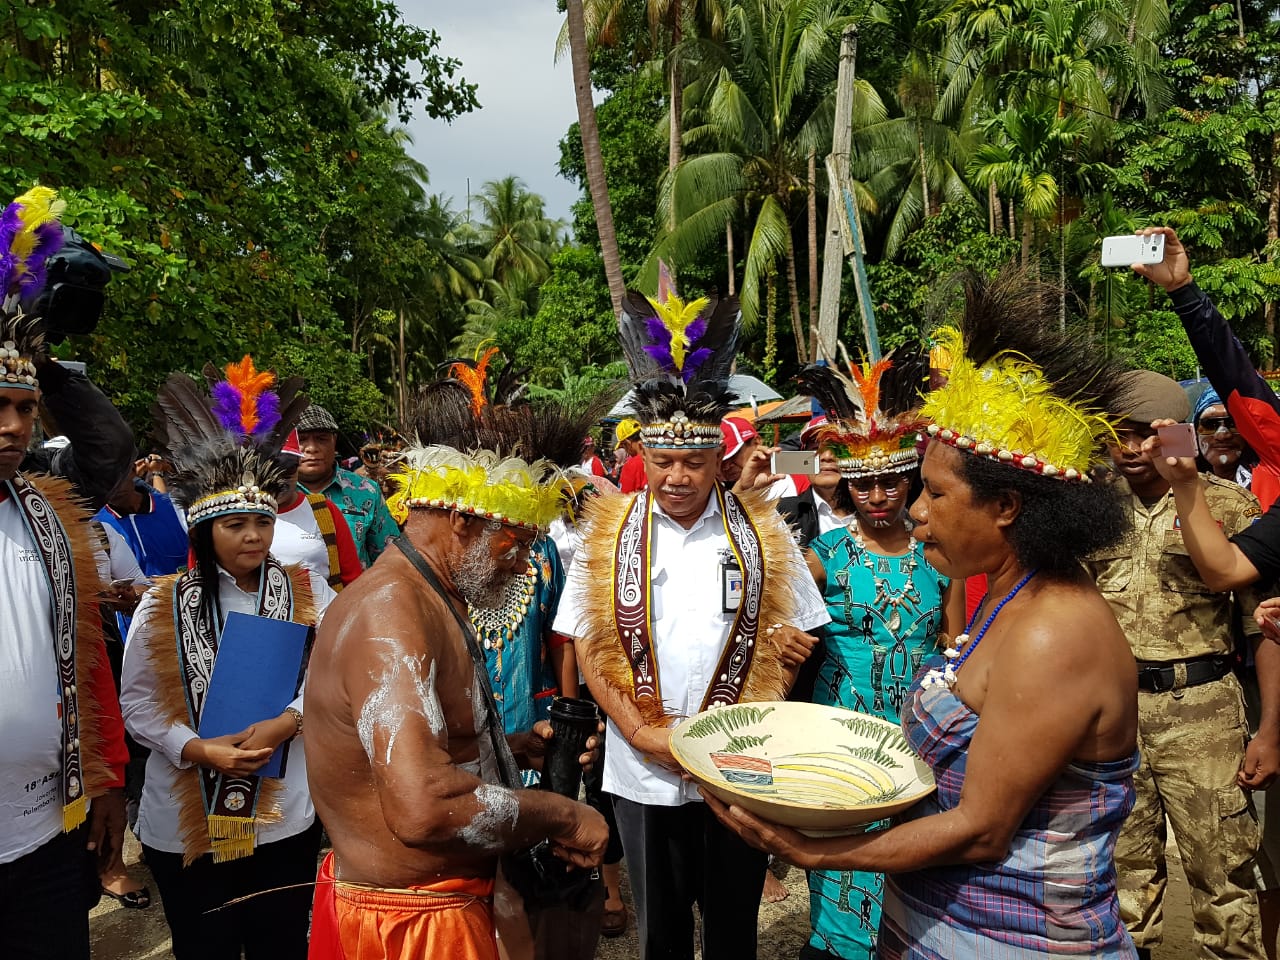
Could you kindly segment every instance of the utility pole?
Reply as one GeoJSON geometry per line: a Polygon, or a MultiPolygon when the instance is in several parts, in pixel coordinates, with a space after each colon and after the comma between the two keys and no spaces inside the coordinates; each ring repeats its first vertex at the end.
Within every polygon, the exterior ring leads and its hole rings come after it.
{"type": "MultiPolygon", "coordinates": [[[[843,264],[843,251],[839,207],[842,202],[840,186],[829,178],[829,190],[818,326],[818,351],[814,359],[835,359],[838,333],[840,286],[843,264]]],[[[852,24],[843,31],[840,51],[832,150],[827,160],[828,170],[847,170],[850,162],[852,116],[858,31],[856,24],[852,24]]]]}

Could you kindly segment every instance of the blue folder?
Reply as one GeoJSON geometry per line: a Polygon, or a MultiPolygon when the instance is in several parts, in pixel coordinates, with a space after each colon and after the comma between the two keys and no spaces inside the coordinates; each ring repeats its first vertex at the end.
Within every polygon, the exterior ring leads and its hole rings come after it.
{"type": "MultiPolygon", "coordinates": [[[[239,732],[254,723],[278,716],[295,698],[302,677],[312,629],[297,623],[232,612],[226,617],[198,731],[200,738],[211,738],[239,732]]],[[[289,742],[276,750],[258,776],[282,777],[289,742]]]]}

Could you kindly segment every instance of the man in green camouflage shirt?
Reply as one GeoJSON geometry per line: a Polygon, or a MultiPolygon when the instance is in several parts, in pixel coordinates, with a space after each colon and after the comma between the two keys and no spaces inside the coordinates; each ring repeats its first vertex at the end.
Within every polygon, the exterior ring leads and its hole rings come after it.
{"type": "MultiPolygon", "coordinates": [[[[1233,594],[1212,592],[1200,577],[1186,550],[1171,488],[1140,448],[1156,418],[1186,419],[1189,400],[1176,382],[1147,370],[1134,373],[1134,408],[1117,431],[1119,444],[1110,446],[1111,457],[1132,504],[1133,528],[1124,541],[1092,558],[1086,565],[1129,640],[1139,668],[1139,742],[1142,766],[1134,778],[1136,803],[1118,838],[1115,855],[1122,916],[1143,958],[1162,940],[1163,900],[1166,888],[1166,816],[1171,823],[1191,892],[1198,957],[1261,958],[1256,860],[1260,834],[1249,796],[1237,780],[1245,761],[1248,733],[1240,684],[1233,673],[1233,594]]],[[[1248,526],[1260,513],[1256,498],[1236,485],[1209,475],[1202,478],[1210,508],[1228,536],[1248,526]]]]}
{"type": "Polygon", "coordinates": [[[337,424],[326,409],[313,404],[304,411],[297,426],[301,454],[298,475],[299,486],[306,492],[323,494],[339,508],[351,531],[363,568],[367,569],[400,531],[388,511],[380,488],[375,482],[338,466],[336,456],[337,424]]]}

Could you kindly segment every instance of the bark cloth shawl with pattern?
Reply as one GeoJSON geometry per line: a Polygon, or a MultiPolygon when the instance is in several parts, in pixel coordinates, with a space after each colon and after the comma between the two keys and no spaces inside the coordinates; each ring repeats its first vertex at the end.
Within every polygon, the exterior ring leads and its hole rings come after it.
{"type": "MultiPolygon", "coordinates": [[[[652,493],[648,490],[629,495],[606,494],[592,500],[584,512],[582,546],[576,558],[586,564],[582,632],[577,648],[604,681],[634,701],[646,725],[667,726],[674,718],[664,713],[658,666],[652,647],[651,596],[652,493]]],[[[740,702],[779,700],[785,696],[788,678],[778,642],[766,634],[772,623],[791,624],[797,609],[793,584],[810,575],[797,550],[792,535],[772,503],[756,492],[738,496],[717,483],[712,495],[719,499],[719,520],[744,576],[743,594],[729,636],[701,708],[740,702]]]]}
{"type": "MultiPolygon", "coordinates": [[[[154,589],[159,602],[144,634],[140,635],[158,684],[153,694],[161,716],[171,725],[186,725],[197,731],[217,653],[217,632],[207,621],[199,580],[189,572],[158,579],[154,589]]],[[[280,795],[285,788],[284,780],[254,776],[234,777],[194,765],[176,771],[174,793],[179,811],[179,831],[183,846],[184,866],[210,852],[217,863],[253,854],[257,826],[281,821],[280,795]]],[[[257,615],[312,626],[316,623],[315,605],[307,571],[300,565],[283,566],[270,556],[263,568],[257,615]]]]}
{"type": "Polygon", "coordinates": [[[87,820],[88,799],[102,795],[113,780],[106,762],[99,718],[102,710],[94,695],[92,679],[106,654],[98,600],[103,588],[97,568],[90,513],[73,494],[70,482],[56,477],[17,475],[3,485],[18,508],[37,551],[50,591],[52,629],[59,677],[62,811],[64,833],[74,829],[87,820]]]}

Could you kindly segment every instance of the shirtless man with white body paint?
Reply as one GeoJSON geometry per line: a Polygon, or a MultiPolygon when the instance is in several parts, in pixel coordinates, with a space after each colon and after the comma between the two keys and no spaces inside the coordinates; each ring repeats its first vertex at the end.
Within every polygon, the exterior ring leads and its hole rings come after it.
{"type": "MultiPolygon", "coordinates": [[[[432,910],[431,930],[407,938],[403,956],[493,957],[492,919],[486,908],[500,855],[549,839],[555,853],[570,864],[592,867],[601,861],[608,837],[604,819],[591,808],[546,791],[501,788],[486,723],[485,700],[454,611],[465,621],[468,602],[490,604],[509,578],[525,568],[534,532],[443,509],[412,509],[403,532],[437,578],[446,596],[437,592],[394,545],[330,606],[314,646],[306,688],[308,769],[313,801],[333,843],[333,856],[321,867],[310,957],[360,960],[350,925],[362,926],[362,938],[384,938],[386,927],[378,894],[416,890],[432,910]],[[451,899],[459,901],[456,916],[445,916],[439,908],[451,899]]],[[[549,724],[541,723],[531,732],[506,738],[521,766],[537,766],[551,734],[549,724]]]]}

